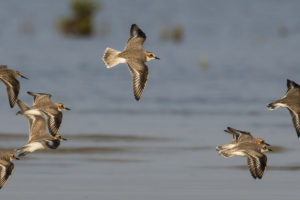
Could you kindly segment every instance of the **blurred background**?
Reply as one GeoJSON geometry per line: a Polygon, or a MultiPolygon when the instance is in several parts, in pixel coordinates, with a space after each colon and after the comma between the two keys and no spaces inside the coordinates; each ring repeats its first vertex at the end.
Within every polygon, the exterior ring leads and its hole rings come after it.
{"type": "MultiPolygon", "coordinates": [[[[20,99],[29,105],[33,102],[27,91],[51,93],[53,101],[62,102],[73,110],[65,112],[60,133],[69,139],[56,150],[31,154],[24,159],[16,162],[13,174],[2,190],[0,196],[4,199],[28,199],[33,198],[54,199],[145,199],[234,199],[252,199],[254,194],[264,199],[296,199],[298,193],[300,162],[299,156],[300,146],[288,110],[268,111],[265,105],[282,97],[286,91],[286,78],[300,83],[300,1],[263,1],[259,0],[245,1],[202,1],[116,0],[86,1],[54,0],[50,1],[30,0],[0,1],[0,64],[6,64],[9,68],[18,70],[31,80],[21,79],[20,99]],[[128,39],[130,27],[134,22],[148,35],[143,48],[154,53],[162,59],[149,62],[149,79],[140,102],[134,100],[131,75],[126,65],[122,64],[108,70],[101,59],[106,47],[123,50],[128,39]],[[274,146],[274,153],[268,153],[268,167],[262,180],[254,180],[250,175],[245,158],[235,158],[225,159],[217,154],[214,147],[228,143],[233,139],[222,131],[228,126],[249,131],[256,137],[261,137],[274,146]]],[[[0,84],[0,147],[2,151],[20,147],[26,143],[28,134],[28,122],[24,116],[16,116],[17,107],[10,109],[4,84],[0,84]]]]}

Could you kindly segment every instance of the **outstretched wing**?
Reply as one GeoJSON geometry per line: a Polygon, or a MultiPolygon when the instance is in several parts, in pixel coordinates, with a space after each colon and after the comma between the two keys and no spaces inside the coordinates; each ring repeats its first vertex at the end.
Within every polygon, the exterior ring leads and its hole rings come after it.
{"type": "Polygon", "coordinates": [[[288,90],[286,91],[288,91],[293,88],[300,88],[300,86],[296,83],[295,82],[288,79],[287,80],[287,86],[288,90]]]}
{"type": "Polygon", "coordinates": [[[51,102],[51,94],[41,93],[36,93],[28,91],[27,93],[32,96],[33,96],[34,100],[34,104],[32,105],[38,105],[36,104],[51,102]]]}
{"type": "Polygon", "coordinates": [[[30,143],[32,141],[36,140],[40,138],[42,138],[48,135],[48,134],[46,130],[46,119],[45,121],[44,117],[37,115],[29,115],[25,114],[25,115],[29,121],[30,131],[28,143],[30,143]]]}
{"type": "Polygon", "coordinates": [[[62,122],[63,115],[62,112],[59,111],[54,114],[55,113],[45,112],[44,110],[44,112],[48,118],[48,129],[51,135],[55,136],[58,132],[59,129],[62,122]]]}
{"type": "Polygon", "coordinates": [[[299,113],[297,113],[292,110],[288,108],[289,111],[292,117],[292,119],[297,135],[299,139],[300,136],[300,118],[299,113]]]}
{"type": "Polygon", "coordinates": [[[8,97],[11,109],[12,108],[13,108],[17,100],[18,95],[19,93],[20,85],[18,80],[12,76],[2,75],[0,75],[0,80],[6,85],[8,97]]]}
{"type": "Polygon", "coordinates": [[[138,101],[141,97],[147,82],[148,76],[148,68],[143,62],[139,61],[133,61],[135,62],[130,61],[132,62],[128,62],[128,64],[130,71],[132,75],[133,84],[133,88],[135,99],[138,101]]]}
{"type": "Polygon", "coordinates": [[[144,42],[146,39],[146,35],[136,24],[132,24],[130,31],[130,37],[127,42],[126,48],[124,49],[142,49],[142,46],[144,42]]]}
{"type": "Polygon", "coordinates": [[[239,142],[247,140],[249,140],[253,139],[252,134],[251,136],[250,132],[241,131],[230,127],[227,127],[227,130],[224,130],[224,131],[233,135],[233,139],[237,142],[239,141],[239,142]]]}
{"type": "Polygon", "coordinates": [[[13,170],[14,166],[14,164],[10,162],[8,162],[4,160],[0,160],[0,189],[2,188],[10,176],[13,170]]]}
{"type": "Polygon", "coordinates": [[[261,179],[263,176],[267,163],[267,157],[263,154],[259,152],[252,150],[253,151],[248,151],[247,162],[248,160],[248,166],[251,174],[254,179],[259,178],[257,179],[261,179]]]}

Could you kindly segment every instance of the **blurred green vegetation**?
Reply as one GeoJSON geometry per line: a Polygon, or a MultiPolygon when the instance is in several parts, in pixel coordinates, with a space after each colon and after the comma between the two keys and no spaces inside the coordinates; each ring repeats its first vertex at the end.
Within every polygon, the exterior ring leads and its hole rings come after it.
{"type": "Polygon", "coordinates": [[[160,38],[163,40],[171,40],[176,43],[178,43],[182,42],[184,35],[184,30],[183,26],[179,25],[176,26],[172,28],[169,28],[166,26],[161,27],[160,32],[160,38]]]}
{"type": "Polygon", "coordinates": [[[72,16],[70,17],[66,17],[64,16],[59,19],[58,27],[61,32],[66,35],[85,36],[90,36],[93,34],[94,30],[93,18],[97,11],[100,9],[101,5],[100,3],[93,0],[71,0],[70,3],[70,8],[72,11],[72,16]]]}

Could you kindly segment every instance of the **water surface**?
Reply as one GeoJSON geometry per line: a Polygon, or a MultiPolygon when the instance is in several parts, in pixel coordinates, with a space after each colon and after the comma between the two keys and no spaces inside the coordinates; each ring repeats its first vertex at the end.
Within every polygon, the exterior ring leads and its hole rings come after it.
{"type": "MultiPolygon", "coordinates": [[[[23,1],[12,0],[0,3],[0,62],[20,71],[31,80],[21,80],[20,99],[31,105],[32,99],[25,91],[45,92],[53,94],[53,100],[64,103],[73,110],[65,113],[60,133],[69,139],[55,151],[41,152],[29,155],[24,160],[16,161],[14,173],[0,193],[2,199],[110,199],[114,200],[149,199],[186,199],[237,199],[246,200],[255,198],[270,199],[297,199],[298,193],[300,160],[298,154],[300,146],[288,112],[283,109],[268,111],[265,105],[285,94],[287,78],[300,82],[300,65],[299,54],[300,48],[299,1],[184,1],[103,1],[103,9],[96,15],[97,33],[93,38],[68,38],[60,35],[55,28],[55,22],[60,16],[69,14],[68,0],[42,1],[35,0],[23,1]],[[130,73],[124,64],[108,70],[101,60],[105,47],[123,49],[129,35],[129,26],[136,22],[147,34],[145,49],[155,52],[162,60],[149,62],[149,79],[141,101],[136,102],[133,97],[130,73]],[[255,136],[265,138],[267,142],[275,146],[276,152],[268,154],[268,167],[262,180],[253,180],[247,168],[245,158],[221,158],[215,150],[215,146],[225,144],[231,140],[231,136],[222,131],[228,126],[249,131],[255,136]],[[184,41],[178,44],[160,39],[159,32],[162,26],[172,27],[181,24],[184,29],[184,41]],[[25,33],[23,29],[27,22],[33,23],[33,33],[25,33]],[[208,59],[208,70],[200,69],[200,59],[208,59]],[[109,31],[107,35],[101,35],[100,30],[105,25],[109,31]],[[280,34],[281,29],[287,29],[287,34],[280,34]]],[[[14,115],[18,108],[9,109],[5,86],[0,84],[0,150],[16,149],[27,142],[28,122],[24,117],[14,115]]]]}

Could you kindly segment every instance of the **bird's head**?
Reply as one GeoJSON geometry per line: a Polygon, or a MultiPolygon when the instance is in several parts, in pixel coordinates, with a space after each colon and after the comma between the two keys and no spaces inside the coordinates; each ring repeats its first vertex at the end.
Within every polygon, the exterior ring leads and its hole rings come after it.
{"type": "Polygon", "coordinates": [[[153,52],[145,51],[146,59],[147,62],[154,59],[158,59],[158,60],[161,58],[156,57],[154,53],[153,52]]]}

